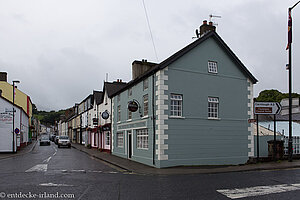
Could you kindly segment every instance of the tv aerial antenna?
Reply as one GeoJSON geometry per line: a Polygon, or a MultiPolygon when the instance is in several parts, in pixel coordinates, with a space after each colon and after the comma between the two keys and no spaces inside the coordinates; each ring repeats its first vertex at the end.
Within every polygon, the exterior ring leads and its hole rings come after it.
{"type": "Polygon", "coordinates": [[[218,24],[212,21],[214,17],[215,18],[221,18],[221,16],[210,14],[209,17],[209,21],[214,23],[213,24],[213,25],[218,26],[218,24]]]}

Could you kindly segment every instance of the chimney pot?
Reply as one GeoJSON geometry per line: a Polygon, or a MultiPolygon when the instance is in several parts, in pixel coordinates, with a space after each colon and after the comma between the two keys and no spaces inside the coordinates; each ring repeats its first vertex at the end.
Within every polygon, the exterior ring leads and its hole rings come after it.
{"type": "Polygon", "coordinates": [[[147,60],[143,59],[141,60],[143,61],[139,61],[135,60],[132,64],[132,78],[133,80],[142,75],[151,68],[157,65],[156,63],[147,62],[147,60]]]}
{"type": "Polygon", "coordinates": [[[4,81],[7,82],[7,72],[0,72],[0,81],[4,81]]]}
{"type": "Polygon", "coordinates": [[[216,28],[211,21],[210,23],[209,21],[209,24],[207,24],[207,20],[204,20],[202,25],[200,27],[200,37],[204,35],[206,33],[211,31],[215,31],[216,29],[216,28]]]}

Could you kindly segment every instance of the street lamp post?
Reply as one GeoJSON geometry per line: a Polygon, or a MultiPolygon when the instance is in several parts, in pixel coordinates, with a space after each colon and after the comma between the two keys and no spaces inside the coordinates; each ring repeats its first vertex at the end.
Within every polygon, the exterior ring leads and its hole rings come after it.
{"type": "Polygon", "coordinates": [[[292,22],[291,13],[292,9],[296,7],[300,2],[299,0],[296,4],[288,9],[289,16],[288,27],[288,45],[287,47],[289,51],[289,62],[288,66],[289,72],[289,134],[288,147],[289,157],[288,155],[289,162],[292,162],[293,151],[292,146],[293,141],[292,136],[292,44],[291,46],[292,40],[292,22]]]}
{"type": "Polygon", "coordinates": [[[13,80],[13,133],[12,131],[13,137],[13,152],[15,152],[15,126],[14,128],[15,123],[14,122],[15,122],[14,118],[15,120],[15,102],[14,104],[15,98],[15,83],[20,83],[20,81],[16,80],[14,82],[13,80]]]}

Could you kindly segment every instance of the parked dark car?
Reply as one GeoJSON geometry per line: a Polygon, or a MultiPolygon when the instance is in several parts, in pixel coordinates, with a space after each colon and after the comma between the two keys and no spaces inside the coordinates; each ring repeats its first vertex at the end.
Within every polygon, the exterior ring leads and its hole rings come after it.
{"type": "Polygon", "coordinates": [[[60,146],[64,146],[70,148],[71,148],[71,145],[70,140],[68,136],[59,136],[58,141],[58,148],[62,147],[60,146]]]}
{"type": "Polygon", "coordinates": [[[49,136],[47,135],[42,135],[40,139],[39,138],[40,144],[40,146],[46,145],[50,145],[50,143],[49,136]]]}

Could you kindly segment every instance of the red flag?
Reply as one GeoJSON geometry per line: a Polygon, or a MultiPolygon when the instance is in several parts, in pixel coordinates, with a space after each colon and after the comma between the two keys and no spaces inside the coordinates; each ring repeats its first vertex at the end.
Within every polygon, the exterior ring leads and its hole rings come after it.
{"type": "Polygon", "coordinates": [[[291,10],[289,10],[289,14],[288,25],[288,43],[286,49],[287,50],[288,50],[292,42],[292,23],[291,10]]]}

